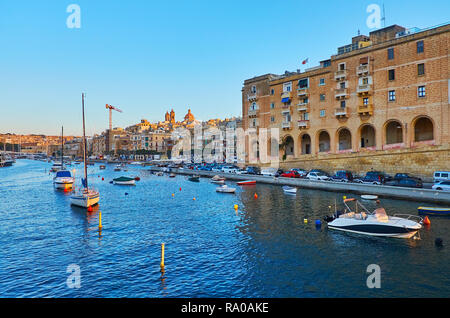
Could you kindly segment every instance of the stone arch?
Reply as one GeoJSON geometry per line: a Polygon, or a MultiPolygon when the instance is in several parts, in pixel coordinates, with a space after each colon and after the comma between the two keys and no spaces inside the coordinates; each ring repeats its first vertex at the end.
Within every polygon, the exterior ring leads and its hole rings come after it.
{"type": "Polygon", "coordinates": [[[349,129],[345,127],[342,127],[338,129],[336,133],[337,137],[337,151],[347,150],[351,150],[352,148],[352,137],[351,133],[349,129]]]}
{"type": "Polygon", "coordinates": [[[431,118],[430,118],[426,116],[419,116],[412,122],[413,130],[413,141],[416,142],[427,141],[434,140],[434,126],[435,126],[431,118]]]}
{"type": "Polygon", "coordinates": [[[318,148],[318,152],[329,152],[331,149],[331,140],[330,135],[327,130],[322,130],[317,133],[317,140],[318,148]]]}
{"type": "Polygon", "coordinates": [[[283,156],[287,156],[285,157],[291,156],[295,156],[295,144],[294,139],[291,135],[287,135],[283,137],[282,142],[283,149],[282,150],[283,156]]]}
{"type": "Polygon", "coordinates": [[[304,133],[299,136],[300,154],[304,155],[313,153],[312,152],[312,140],[309,134],[308,133],[304,133]]]}
{"type": "Polygon", "coordinates": [[[364,124],[360,126],[359,131],[359,146],[361,149],[366,148],[371,148],[376,146],[376,131],[374,126],[370,124],[364,124]]]}
{"type": "Polygon", "coordinates": [[[403,129],[402,124],[399,120],[393,119],[387,121],[384,126],[384,143],[387,145],[395,144],[399,144],[404,142],[403,133],[403,129]]]}

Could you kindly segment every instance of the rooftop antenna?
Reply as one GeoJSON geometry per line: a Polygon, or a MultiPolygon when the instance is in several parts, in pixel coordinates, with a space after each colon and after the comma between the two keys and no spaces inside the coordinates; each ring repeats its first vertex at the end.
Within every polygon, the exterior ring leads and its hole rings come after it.
{"type": "Polygon", "coordinates": [[[385,16],[385,7],[383,2],[383,12],[381,20],[382,20],[383,24],[383,29],[386,25],[385,24],[385,19],[386,21],[385,16]]]}

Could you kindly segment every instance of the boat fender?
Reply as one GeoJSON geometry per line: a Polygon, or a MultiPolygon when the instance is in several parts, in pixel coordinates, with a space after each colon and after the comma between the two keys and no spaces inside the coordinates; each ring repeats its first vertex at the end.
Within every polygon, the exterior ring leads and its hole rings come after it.
{"type": "Polygon", "coordinates": [[[321,222],[320,220],[316,220],[315,223],[316,227],[319,228],[320,228],[322,223],[321,222]]]}

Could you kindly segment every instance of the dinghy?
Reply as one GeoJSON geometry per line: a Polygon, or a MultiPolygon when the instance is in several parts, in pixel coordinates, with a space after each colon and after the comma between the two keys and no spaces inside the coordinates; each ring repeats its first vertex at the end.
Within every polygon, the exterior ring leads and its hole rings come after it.
{"type": "Polygon", "coordinates": [[[361,198],[367,200],[374,200],[378,199],[378,196],[374,195],[361,195],[361,198]]]}
{"type": "Polygon", "coordinates": [[[200,176],[196,175],[194,175],[190,177],[189,176],[188,180],[194,182],[199,182],[200,180],[199,181],[200,176]]]}
{"type": "Polygon", "coordinates": [[[118,178],[113,179],[113,184],[122,185],[135,185],[135,179],[133,178],[123,176],[118,178]]]}
{"type": "Polygon", "coordinates": [[[282,188],[284,192],[284,193],[291,194],[295,194],[297,193],[297,189],[296,187],[284,186],[282,188]]]}
{"type": "Polygon", "coordinates": [[[419,214],[437,215],[442,216],[450,216],[450,208],[429,207],[419,207],[418,210],[419,214]]]}
{"type": "Polygon", "coordinates": [[[243,181],[237,182],[237,185],[255,185],[256,183],[256,181],[254,180],[246,180],[248,181],[243,181]]]}
{"type": "Polygon", "coordinates": [[[223,186],[216,188],[216,192],[227,193],[235,193],[236,189],[234,188],[228,187],[227,185],[223,185],[223,186]]]}

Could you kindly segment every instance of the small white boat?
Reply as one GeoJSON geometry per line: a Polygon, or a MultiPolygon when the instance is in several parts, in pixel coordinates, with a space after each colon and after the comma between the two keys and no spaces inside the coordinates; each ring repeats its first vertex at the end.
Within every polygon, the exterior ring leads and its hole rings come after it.
{"type": "Polygon", "coordinates": [[[135,185],[135,180],[134,178],[126,177],[123,176],[118,178],[113,179],[113,184],[122,185],[135,185]]]}
{"type": "Polygon", "coordinates": [[[216,192],[227,193],[235,193],[236,189],[234,188],[228,187],[227,185],[223,185],[220,187],[216,188],[216,192]]]}
{"type": "Polygon", "coordinates": [[[158,172],[157,171],[156,176],[162,176],[165,174],[162,172],[158,172]]]}
{"type": "Polygon", "coordinates": [[[106,166],[105,165],[101,165],[100,164],[99,169],[102,170],[106,169],[106,166]]]}
{"type": "Polygon", "coordinates": [[[378,199],[378,196],[374,195],[361,195],[361,198],[367,200],[374,200],[378,199]]]}
{"type": "Polygon", "coordinates": [[[142,165],[142,163],[137,161],[133,161],[133,162],[128,163],[131,165],[142,165]]]}
{"type": "Polygon", "coordinates": [[[284,192],[284,193],[291,194],[296,194],[297,192],[297,188],[295,187],[284,186],[282,187],[284,192]]]}
{"type": "Polygon", "coordinates": [[[211,180],[211,183],[220,184],[225,184],[225,179],[221,179],[217,180],[211,180]]]}
{"type": "Polygon", "coordinates": [[[66,170],[59,170],[61,171],[57,171],[55,176],[53,180],[54,186],[58,189],[63,189],[63,190],[72,188],[75,181],[75,179],[72,175],[70,171],[66,170]]]}
{"type": "Polygon", "coordinates": [[[115,166],[114,171],[121,171],[122,169],[121,165],[116,165],[116,168],[115,166]]]}
{"type": "Polygon", "coordinates": [[[72,205],[74,205],[86,208],[98,204],[99,200],[99,192],[95,190],[91,189],[86,190],[86,189],[83,190],[71,196],[70,201],[72,205]]]}
{"type": "Polygon", "coordinates": [[[56,172],[61,170],[65,170],[67,168],[60,162],[54,162],[50,170],[52,172],[56,172]]]}

